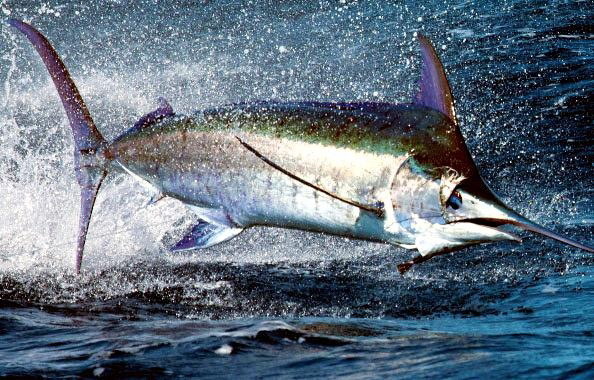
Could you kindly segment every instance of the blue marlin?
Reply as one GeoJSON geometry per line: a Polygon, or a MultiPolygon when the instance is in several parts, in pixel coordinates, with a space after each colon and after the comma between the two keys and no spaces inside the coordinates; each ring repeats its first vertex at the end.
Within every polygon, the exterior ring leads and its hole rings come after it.
{"type": "Polygon", "coordinates": [[[9,23],[27,37],[39,53],[56,87],[72,129],[76,178],[81,189],[81,204],[75,264],[76,272],[80,271],[85,241],[96,196],[108,171],[123,170],[155,189],[157,196],[177,198],[195,211],[201,220],[171,249],[175,251],[204,248],[229,240],[251,226],[273,226],[319,232],[387,243],[418,251],[419,255],[397,266],[401,273],[434,256],[481,243],[521,239],[503,227],[510,225],[548,237],[589,252],[594,252],[594,248],[557,234],[523,217],[499,200],[481,177],[459,130],[454,101],[443,66],[431,42],[424,35],[417,35],[423,60],[418,92],[410,104],[327,102],[290,102],[266,101],[248,102],[199,111],[191,115],[177,115],[165,100],[114,141],[107,142],[97,128],[67,69],[48,40],[32,26],[12,18],[9,23]]]}

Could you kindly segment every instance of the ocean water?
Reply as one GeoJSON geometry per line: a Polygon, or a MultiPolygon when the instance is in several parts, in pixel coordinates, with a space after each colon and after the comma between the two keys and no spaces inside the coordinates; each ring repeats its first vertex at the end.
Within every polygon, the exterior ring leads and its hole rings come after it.
{"type": "MultiPolygon", "coordinates": [[[[66,117],[49,77],[29,42],[5,24],[0,33],[0,376],[44,377],[363,378],[593,378],[594,370],[594,256],[524,232],[523,244],[505,243],[478,246],[428,261],[401,277],[395,267],[416,253],[390,246],[316,234],[256,227],[227,243],[201,251],[173,254],[166,250],[190,225],[195,218],[181,203],[168,199],[146,206],[151,194],[125,175],[110,175],[97,201],[81,276],[72,274],[78,210],[78,190],[72,169],[72,142],[66,117]]],[[[594,8],[590,1],[415,2],[321,1],[63,1],[53,2],[0,0],[0,16],[29,20],[51,40],[69,68],[100,130],[110,140],[128,128],[143,114],[156,108],[158,96],[166,97],[179,114],[228,103],[260,99],[407,102],[415,92],[420,58],[414,33],[421,32],[433,39],[448,72],[464,137],[485,179],[507,204],[545,226],[592,246],[594,219],[594,8]]]]}

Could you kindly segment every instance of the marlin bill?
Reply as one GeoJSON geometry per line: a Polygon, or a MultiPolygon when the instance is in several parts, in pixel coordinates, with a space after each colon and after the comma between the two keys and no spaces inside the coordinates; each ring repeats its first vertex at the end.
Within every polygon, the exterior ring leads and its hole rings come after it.
{"type": "Polygon", "coordinates": [[[183,202],[196,213],[200,220],[171,250],[177,251],[204,248],[229,240],[252,226],[273,226],[319,232],[387,243],[418,251],[418,256],[397,266],[401,273],[434,256],[481,243],[521,239],[504,227],[510,225],[543,235],[588,252],[594,252],[594,248],[557,234],[523,217],[501,202],[482,179],[459,130],[453,98],[444,69],[430,41],[422,35],[417,36],[423,61],[418,91],[410,104],[294,101],[254,101],[198,111],[190,115],[178,115],[163,98],[157,109],[147,114],[112,142],[107,142],[97,128],[67,69],[48,40],[32,26],[12,18],[9,23],[27,37],[40,55],[57,89],[72,128],[76,177],[81,189],[81,204],[75,267],[80,272],[86,236],[97,193],[108,171],[125,171],[155,190],[155,200],[169,196],[183,202]]]}

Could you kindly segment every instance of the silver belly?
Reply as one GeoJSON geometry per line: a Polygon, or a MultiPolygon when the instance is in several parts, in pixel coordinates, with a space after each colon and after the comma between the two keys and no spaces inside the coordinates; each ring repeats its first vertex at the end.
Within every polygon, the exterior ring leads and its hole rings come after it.
{"type": "MultiPolygon", "coordinates": [[[[363,204],[383,203],[386,209],[385,216],[381,217],[334,198],[295,180],[264,162],[240,144],[234,134],[201,132],[192,132],[181,150],[161,153],[173,157],[154,166],[149,163],[123,163],[126,169],[146,180],[165,194],[197,207],[218,210],[226,214],[231,221],[238,226],[267,225],[317,231],[366,239],[408,244],[407,234],[394,226],[390,190],[396,172],[407,157],[372,153],[306,142],[271,138],[253,134],[241,133],[236,134],[273,162],[295,175],[337,196],[363,204]]],[[[164,142],[163,149],[168,149],[168,145],[164,142]]]]}

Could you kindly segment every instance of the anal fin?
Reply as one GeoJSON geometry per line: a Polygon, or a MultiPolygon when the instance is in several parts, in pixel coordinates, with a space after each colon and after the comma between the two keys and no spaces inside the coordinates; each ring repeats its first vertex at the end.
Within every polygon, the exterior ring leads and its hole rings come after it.
{"type": "Polygon", "coordinates": [[[237,227],[237,225],[226,211],[218,208],[209,208],[192,205],[187,204],[186,206],[201,220],[205,221],[212,224],[224,226],[231,228],[237,227]]]}
{"type": "Polygon", "coordinates": [[[182,251],[186,250],[207,248],[219,243],[226,241],[234,237],[243,231],[243,228],[237,228],[220,225],[200,220],[197,224],[193,226],[189,233],[171,248],[171,251],[182,251]]]}

